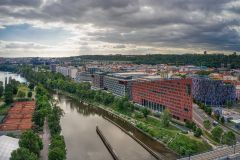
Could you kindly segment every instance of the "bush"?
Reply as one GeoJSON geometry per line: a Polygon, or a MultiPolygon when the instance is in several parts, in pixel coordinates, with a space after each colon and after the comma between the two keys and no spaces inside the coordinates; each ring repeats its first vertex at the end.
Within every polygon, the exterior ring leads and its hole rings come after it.
{"type": "Polygon", "coordinates": [[[142,112],[145,118],[148,118],[146,117],[150,114],[150,110],[146,108],[144,108],[143,107],[142,112]]]}
{"type": "Polygon", "coordinates": [[[144,116],[142,113],[136,112],[134,115],[136,119],[140,119],[145,117],[144,116]]]}
{"type": "Polygon", "coordinates": [[[194,132],[194,136],[196,137],[200,137],[202,134],[202,130],[200,128],[196,128],[196,130],[194,132]]]}

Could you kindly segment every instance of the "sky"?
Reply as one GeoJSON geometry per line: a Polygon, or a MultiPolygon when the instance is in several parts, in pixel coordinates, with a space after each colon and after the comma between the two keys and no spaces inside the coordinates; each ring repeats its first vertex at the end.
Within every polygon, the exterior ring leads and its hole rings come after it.
{"type": "Polygon", "coordinates": [[[210,53],[219,53],[230,54],[234,52],[240,52],[240,0],[0,0],[0,57],[55,57],[102,54],[174,54],[197,53],[202,54],[205,49],[210,53]]]}

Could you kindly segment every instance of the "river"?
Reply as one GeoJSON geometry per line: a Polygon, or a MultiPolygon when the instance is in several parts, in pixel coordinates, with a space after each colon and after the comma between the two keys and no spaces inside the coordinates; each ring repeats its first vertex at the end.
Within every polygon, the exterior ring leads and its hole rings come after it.
{"type": "Polygon", "coordinates": [[[4,72],[0,71],[0,81],[2,81],[4,86],[5,86],[5,78],[7,78],[7,83],[8,83],[10,76],[13,80],[14,79],[20,82],[21,83],[26,83],[27,82],[25,78],[18,74],[13,73],[9,72],[4,72]]]}
{"type": "Polygon", "coordinates": [[[65,139],[66,144],[67,148],[67,160],[109,160],[113,159],[96,132],[96,126],[99,126],[103,133],[105,137],[106,137],[116,153],[121,160],[152,160],[157,159],[154,157],[140,145],[134,140],[120,129],[113,124],[108,121],[104,117],[111,119],[136,137],[146,144],[152,149],[161,157],[164,159],[176,159],[176,155],[173,153],[163,145],[156,141],[151,139],[145,135],[140,132],[129,124],[122,121],[103,110],[99,108],[95,107],[87,106],[72,98],[61,94],[54,94],[53,97],[58,101],[58,105],[63,109],[65,113],[61,120],[62,133],[65,139]]]}
{"type": "MultiPolygon", "coordinates": [[[[111,160],[113,159],[100,138],[96,132],[96,126],[99,126],[105,137],[106,137],[116,153],[121,160],[156,160],[153,156],[134,140],[124,132],[113,124],[104,118],[105,117],[110,119],[119,125],[130,133],[136,137],[148,146],[153,150],[163,159],[169,160],[178,158],[175,154],[160,143],[150,138],[135,128],[131,125],[117,118],[103,110],[97,107],[93,107],[87,106],[72,98],[61,94],[53,94],[54,99],[58,100],[58,105],[63,109],[65,113],[61,120],[62,134],[65,139],[67,150],[67,160],[111,160]]],[[[5,77],[10,77],[24,83],[26,82],[26,79],[17,74],[6,72],[0,72],[0,81],[5,82],[5,77]]]]}

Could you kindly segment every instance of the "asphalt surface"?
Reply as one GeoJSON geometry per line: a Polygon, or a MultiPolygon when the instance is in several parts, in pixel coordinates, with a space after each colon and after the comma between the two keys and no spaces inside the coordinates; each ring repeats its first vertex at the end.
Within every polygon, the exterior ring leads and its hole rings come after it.
{"type": "Polygon", "coordinates": [[[42,140],[43,144],[43,148],[41,152],[41,160],[48,160],[48,152],[50,141],[50,133],[47,120],[45,118],[45,120],[43,128],[42,140]]]}
{"type": "MultiPolygon", "coordinates": [[[[193,104],[193,121],[199,125],[201,125],[203,128],[203,121],[205,120],[209,120],[211,123],[212,125],[215,120],[204,112],[202,109],[201,110],[197,104],[193,104]]],[[[219,123],[219,126],[225,131],[223,132],[230,131],[230,129],[224,126],[219,123]]],[[[240,142],[240,136],[239,134],[235,134],[236,136],[237,141],[240,142]]]]}

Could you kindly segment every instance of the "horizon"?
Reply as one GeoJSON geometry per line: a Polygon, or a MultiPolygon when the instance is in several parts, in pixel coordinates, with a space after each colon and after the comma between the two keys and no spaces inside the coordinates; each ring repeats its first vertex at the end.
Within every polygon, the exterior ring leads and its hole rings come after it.
{"type": "Polygon", "coordinates": [[[240,2],[233,0],[214,0],[210,1],[206,0],[199,1],[191,0],[153,0],[149,1],[141,0],[124,0],[120,1],[116,0],[81,0],[77,1],[71,0],[33,0],[29,1],[23,0],[2,0],[0,4],[0,57],[66,57],[86,55],[113,55],[117,54],[128,55],[165,54],[203,54],[204,50],[209,54],[230,54],[240,51],[240,18],[239,14],[240,6],[240,2]]]}

